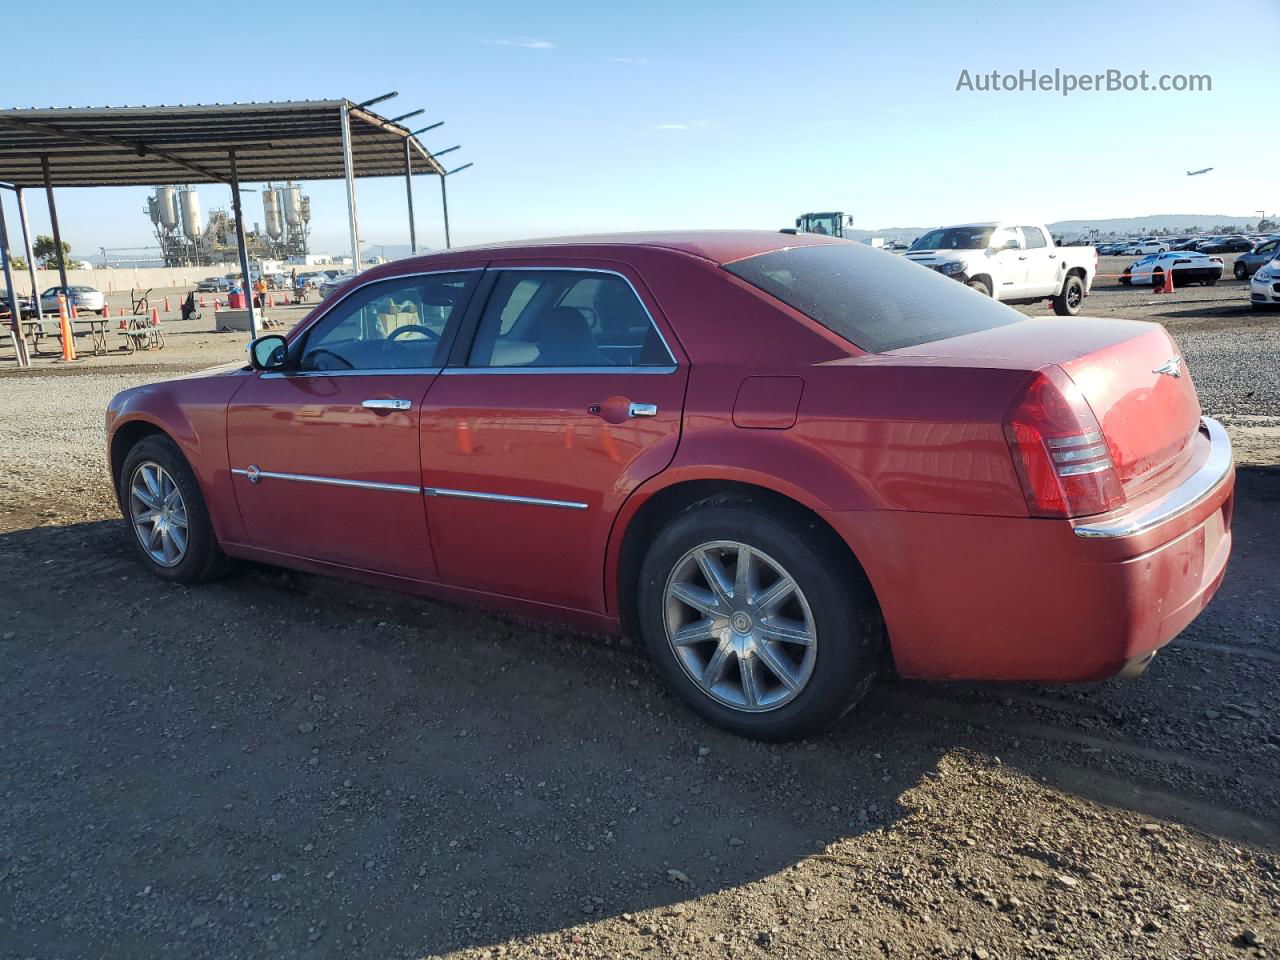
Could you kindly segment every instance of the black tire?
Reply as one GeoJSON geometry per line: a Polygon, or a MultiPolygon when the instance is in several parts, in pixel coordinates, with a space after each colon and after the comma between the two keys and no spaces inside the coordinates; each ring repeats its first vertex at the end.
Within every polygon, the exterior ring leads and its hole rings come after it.
{"type": "Polygon", "coordinates": [[[769,509],[745,499],[703,501],[678,514],[654,539],[642,565],[638,587],[639,620],[643,639],[659,671],[670,687],[690,708],[712,724],[747,738],[779,742],[812,736],[830,727],[863,696],[877,672],[885,645],[885,630],[880,610],[865,576],[831,539],[833,535],[810,518],[769,509]],[[686,671],[667,638],[666,584],[682,558],[699,545],[724,539],[743,543],[779,562],[805,595],[817,638],[812,674],[792,699],[771,710],[752,712],[726,705],[705,692],[686,671]]]}
{"type": "Polygon", "coordinates": [[[1214,277],[1205,280],[1204,283],[1205,286],[1215,286],[1220,278],[1214,277]]]}
{"type": "Polygon", "coordinates": [[[1119,279],[1119,284],[1126,286],[1130,286],[1132,282],[1131,273],[1131,269],[1127,267],[1123,271],[1122,275],[1119,279]]]}
{"type": "Polygon", "coordinates": [[[1071,274],[1065,278],[1061,292],[1052,299],[1054,313],[1060,316],[1075,316],[1079,314],[1084,301],[1084,285],[1082,279],[1076,274],[1071,274]]]}
{"type": "Polygon", "coordinates": [[[1151,284],[1153,292],[1164,286],[1164,270],[1153,270],[1151,276],[1151,284]]]}
{"type": "Polygon", "coordinates": [[[1234,263],[1233,272],[1235,279],[1244,281],[1247,277],[1247,269],[1245,264],[1238,260],[1234,263]]]}
{"type": "Polygon", "coordinates": [[[122,467],[120,481],[120,505],[127,527],[127,535],[149,572],[163,580],[187,584],[214,579],[229,570],[232,563],[219,548],[204,500],[193,472],[176,444],[165,435],[151,435],[142,439],[128,451],[122,467]],[[130,493],[130,485],[138,468],[147,463],[155,463],[162,467],[174,481],[186,506],[187,530],[186,552],[174,566],[165,566],[157,562],[144,547],[133,521],[135,502],[130,493]]]}
{"type": "Polygon", "coordinates": [[[992,291],[987,281],[980,278],[976,278],[968,281],[966,285],[970,288],[988,297],[992,296],[992,291]]]}

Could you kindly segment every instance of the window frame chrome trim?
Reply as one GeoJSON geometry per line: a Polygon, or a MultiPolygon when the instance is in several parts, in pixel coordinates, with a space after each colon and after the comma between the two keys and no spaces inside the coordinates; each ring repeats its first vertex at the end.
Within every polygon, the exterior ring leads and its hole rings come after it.
{"type": "MultiPolygon", "coordinates": [[[[290,349],[297,340],[309,334],[310,330],[343,302],[361,290],[374,284],[409,278],[447,274],[475,273],[484,276],[487,266],[407,272],[367,279],[350,287],[330,305],[326,306],[323,301],[316,306],[319,312],[297,331],[294,341],[286,341],[290,349]]],[[[441,367],[403,369],[385,368],[355,371],[259,371],[259,377],[277,379],[287,376],[319,376],[389,375],[411,373],[434,375],[441,373],[441,367]]]]}
{"type": "Polygon", "coordinates": [[[426,495],[462,499],[509,503],[579,510],[587,510],[590,504],[582,502],[491,493],[434,487],[425,487],[422,492],[426,495]]]}
{"type": "Polygon", "coordinates": [[[1137,535],[1167,522],[1192,509],[1214,493],[1234,467],[1230,437],[1220,422],[1210,417],[1201,417],[1201,430],[1209,435],[1210,449],[1208,458],[1194,473],[1163,497],[1141,508],[1111,519],[1074,526],[1075,536],[1086,539],[1112,539],[1137,535]]]}
{"type": "MultiPolygon", "coordinates": [[[[545,367],[541,368],[480,366],[472,367],[467,365],[447,366],[443,373],[460,372],[497,373],[516,371],[558,373],[590,373],[645,372],[667,374],[678,371],[680,364],[663,331],[633,282],[624,274],[616,270],[597,267],[579,267],[562,265],[548,266],[506,266],[490,262],[485,272],[570,272],[604,274],[618,277],[626,283],[645,313],[654,331],[658,333],[662,345],[670,360],[670,364],[645,366],[569,367],[545,367]]],[[[480,332],[480,324],[484,318],[483,312],[476,322],[471,344],[467,347],[468,359],[480,332]]]]}
{"type": "Polygon", "coordinates": [[[253,477],[252,482],[256,483],[264,479],[272,479],[388,492],[420,494],[422,490],[421,486],[368,481],[349,480],[349,479],[259,470],[251,474],[250,470],[245,468],[232,468],[231,473],[238,476],[253,477]]]}
{"type": "Polygon", "coordinates": [[[445,367],[441,374],[450,376],[463,375],[538,374],[615,374],[638,375],[668,375],[678,371],[678,366],[621,367],[617,366],[584,366],[580,367],[445,367]]]}
{"type": "Polygon", "coordinates": [[[397,369],[385,368],[374,370],[301,371],[268,371],[259,373],[260,379],[278,379],[328,377],[376,376],[391,376],[395,375],[416,376],[434,376],[440,374],[444,368],[440,367],[427,367],[425,368],[401,368],[397,369]]]}

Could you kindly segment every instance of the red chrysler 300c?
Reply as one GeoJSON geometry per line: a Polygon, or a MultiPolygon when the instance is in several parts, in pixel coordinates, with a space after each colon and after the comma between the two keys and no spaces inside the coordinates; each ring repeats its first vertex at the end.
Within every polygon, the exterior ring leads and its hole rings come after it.
{"type": "Polygon", "coordinates": [[[216,575],[231,558],[250,558],[642,637],[669,685],[703,717],[741,734],[774,740],[812,734],[834,721],[856,701],[887,652],[900,673],[916,677],[1085,682],[1139,669],[1204,608],[1222,579],[1229,551],[1234,475],[1229,441],[1220,425],[1204,416],[1179,351],[1162,326],[1134,321],[1024,316],[945,277],[867,246],[826,237],[731,232],[601,236],[453,251],[379,266],[349,281],[286,336],[266,335],[250,345],[251,364],[123,391],[108,408],[110,469],[139,554],[158,577],[187,583],[216,575]]]}

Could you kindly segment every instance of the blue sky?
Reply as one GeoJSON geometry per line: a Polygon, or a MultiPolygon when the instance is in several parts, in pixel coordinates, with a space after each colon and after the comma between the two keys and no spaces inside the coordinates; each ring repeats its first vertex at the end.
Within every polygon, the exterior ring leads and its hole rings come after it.
{"type": "MultiPolygon", "coordinates": [[[[56,6],[62,59],[47,41],[52,22],[38,3],[12,4],[7,11],[1,106],[111,105],[371,97],[394,88],[401,96],[377,109],[393,114],[424,106],[421,122],[447,121],[424,138],[428,147],[464,146],[446,159],[477,164],[449,182],[454,243],[601,230],[706,227],[781,227],[806,210],[843,209],[867,229],[1013,216],[1045,220],[1182,212],[1246,214],[1280,207],[1275,167],[1280,139],[1274,113],[1280,4],[1274,0],[1117,5],[1113,3],[829,2],[470,3],[375,2],[270,6],[233,0],[195,9],[158,3],[64,0],[56,6]],[[1082,74],[1105,71],[1212,75],[1212,93],[957,93],[959,73],[1056,69],[1082,74]],[[1208,166],[1213,173],[1188,179],[1184,171],[1208,166]]],[[[70,189],[59,192],[63,234],[77,252],[152,242],[141,189],[70,189]]],[[[369,243],[407,243],[402,180],[362,180],[357,184],[363,237],[369,243]]],[[[314,248],[343,249],[346,203],[340,183],[311,183],[314,248]]],[[[436,180],[417,179],[419,237],[432,247],[442,244],[436,180]]],[[[202,186],[202,207],[227,204],[226,187],[202,186]]],[[[37,230],[48,229],[40,198],[28,198],[37,230]]],[[[261,219],[260,200],[249,194],[250,219],[261,219]]]]}

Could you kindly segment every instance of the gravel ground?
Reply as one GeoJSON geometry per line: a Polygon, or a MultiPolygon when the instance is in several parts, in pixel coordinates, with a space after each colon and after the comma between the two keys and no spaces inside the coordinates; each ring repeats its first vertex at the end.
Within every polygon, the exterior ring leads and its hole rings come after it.
{"type": "MultiPolygon", "coordinates": [[[[631,644],[250,565],[217,584],[191,589],[159,584],[134,562],[102,469],[102,408],[116,389],[240,352],[235,338],[213,336],[206,347],[186,349],[175,336],[163,353],[60,373],[0,374],[0,660],[0,957],[822,957],[1266,957],[1280,944],[1280,702],[1280,586],[1276,581],[1280,483],[1274,470],[1241,470],[1232,567],[1214,604],[1135,682],[1073,688],[884,682],[828,737],[774,748],[719,735],[675,705],[631,644]]],[[[1255,326],[1248,311],[1164,302],[1142,292],[1101,290],[1089,303],[1091,313],[1158,311],[1182,343],[1208,411],[1254,426],[1278,418],[1275,371],[1252,365],[1278,324],[1255,326]]],[[[1239,298],[1228,283],[1184,297],[1239,298]]],[[[1259,441],[1256,458],[1275,464],[1277,445],[1259,441]]]]}

